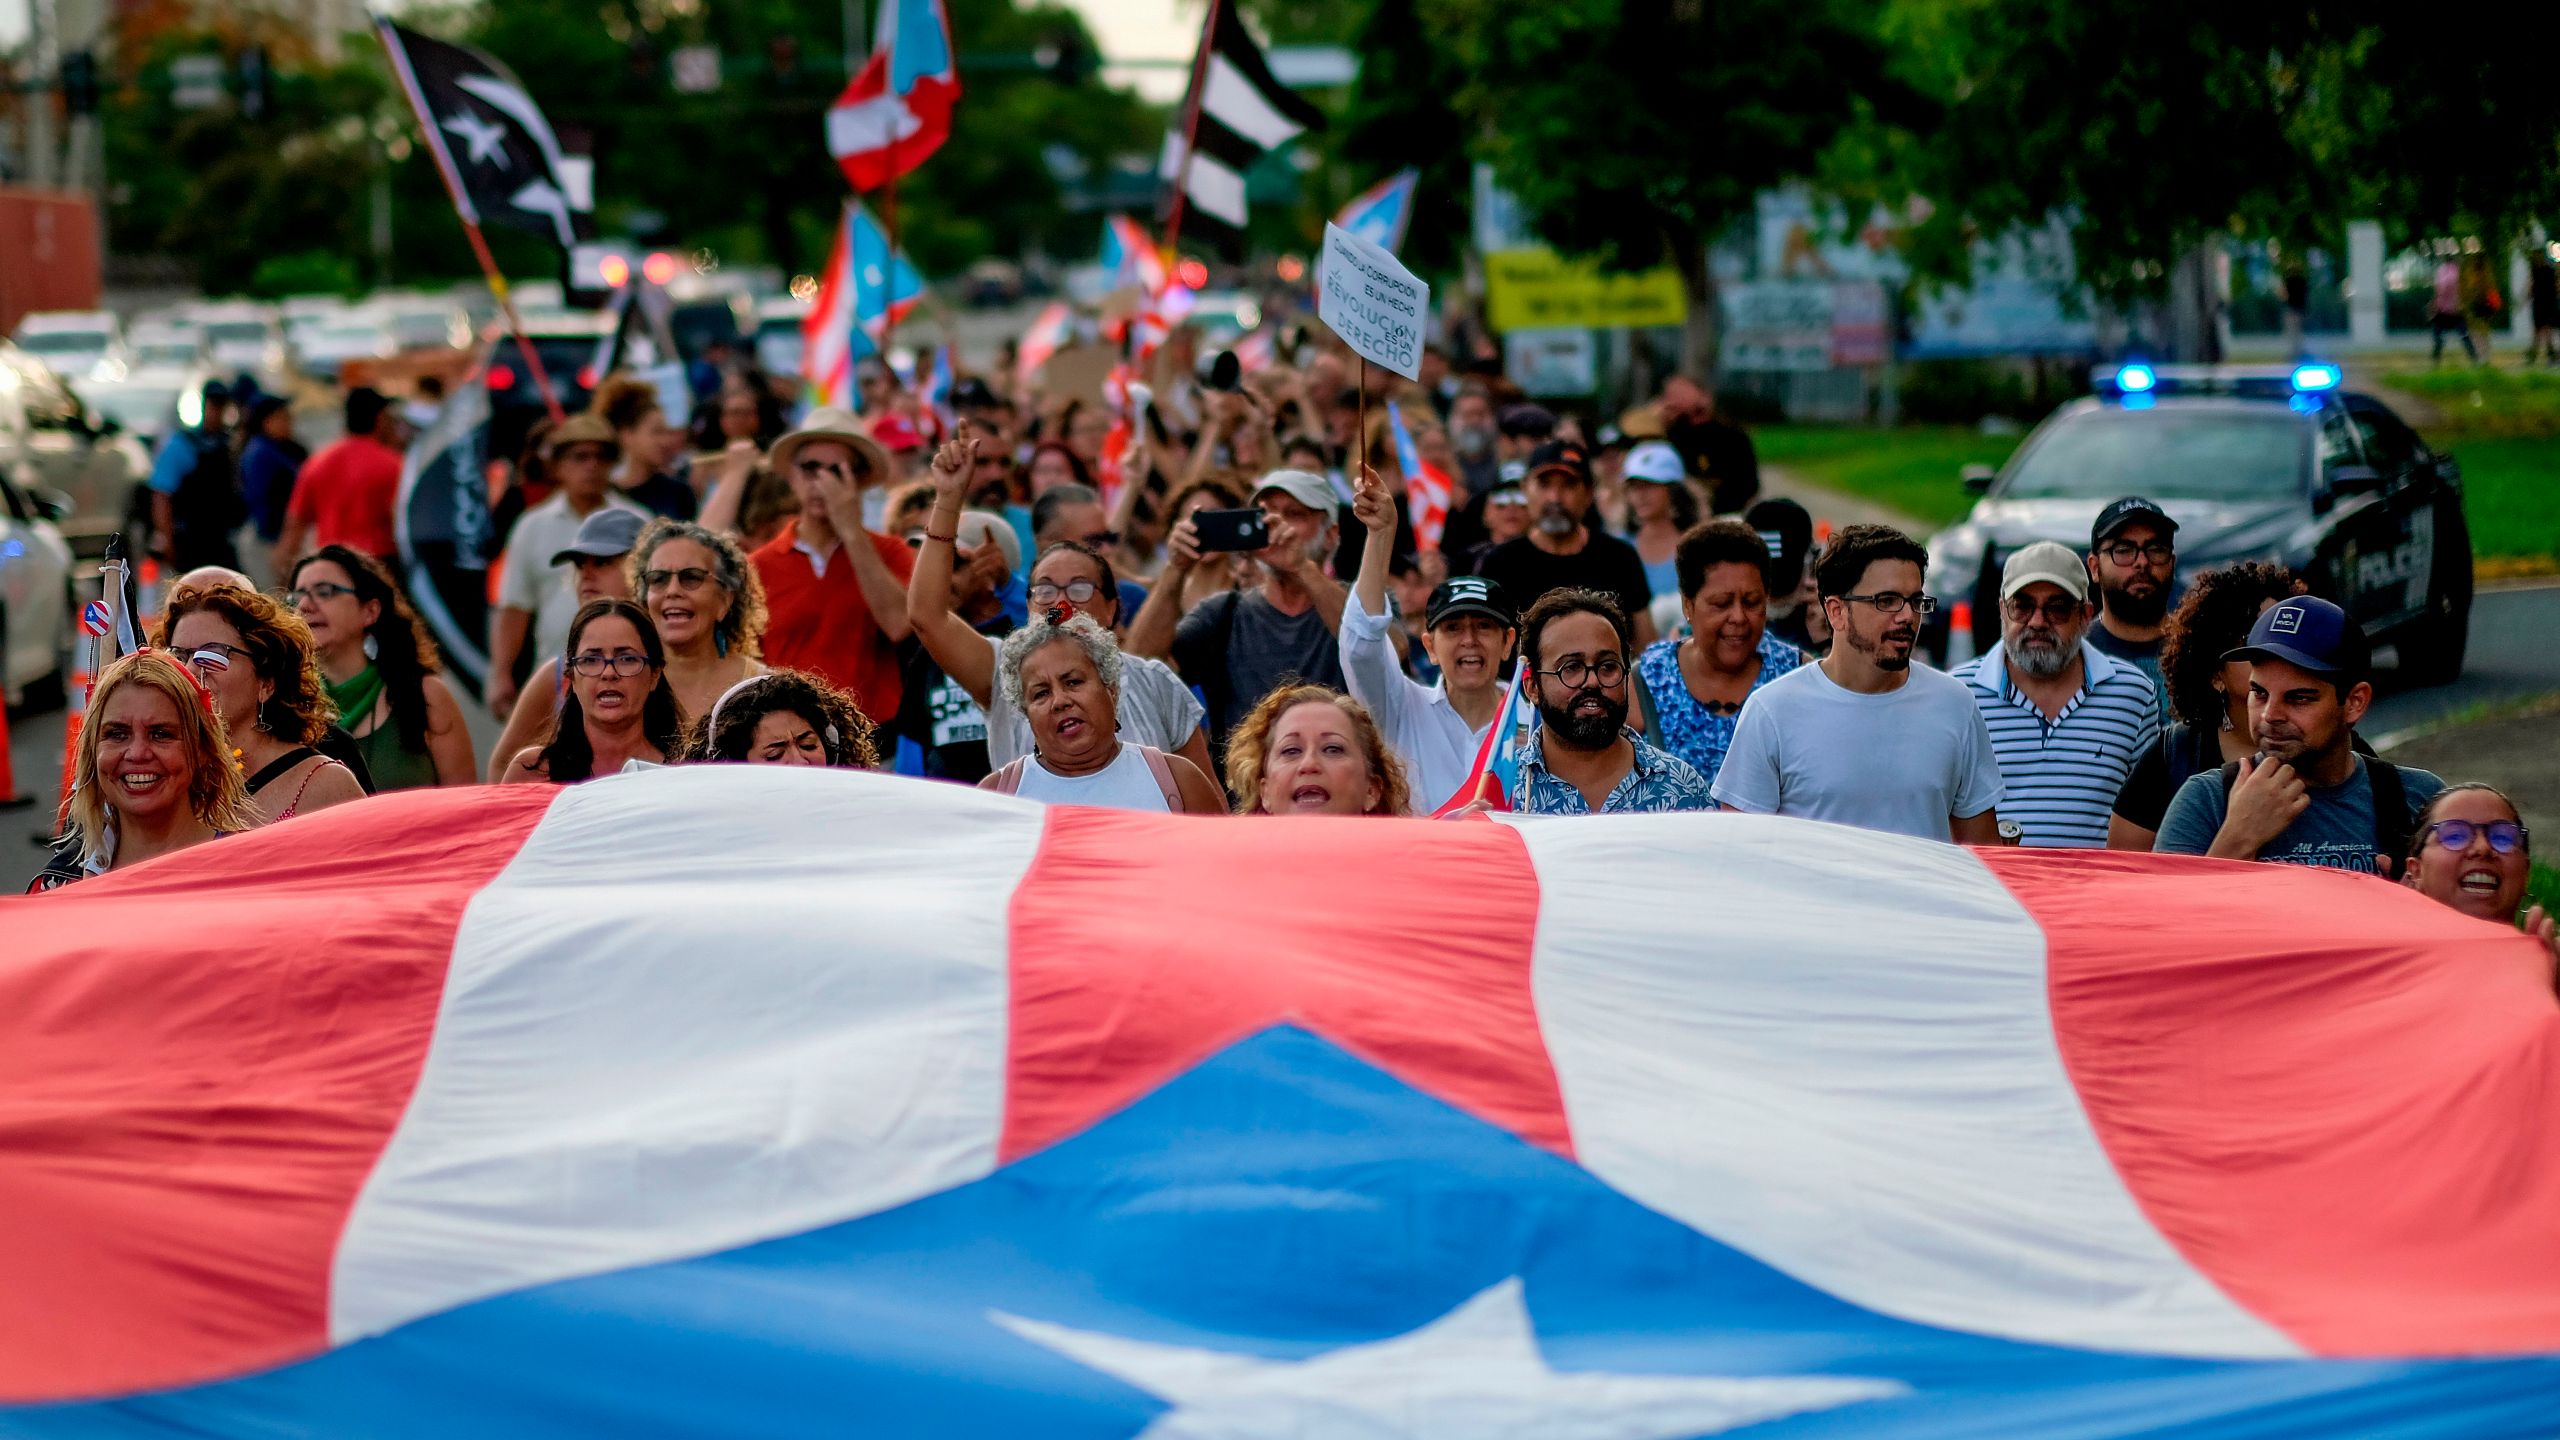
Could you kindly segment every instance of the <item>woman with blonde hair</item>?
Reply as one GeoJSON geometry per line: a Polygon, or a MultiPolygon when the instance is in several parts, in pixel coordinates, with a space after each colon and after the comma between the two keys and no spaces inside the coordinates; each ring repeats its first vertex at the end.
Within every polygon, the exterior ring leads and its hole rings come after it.
{"type": "Polygon", "coordinates": [[[230,752],[245,775],[251,811],[262,825],[364,796],[354,772],[318,749],[336,713],[318,664],[312,632],[298,616],[264,593],[230,584],[205,586],[181,585],[169,598],[159,631],[160,642],[189,665],[212,693],[229,738],[230,752]]]}
{"type": "Polygon", "coordinates": [[[1409,784],[1402,761],[1386,745],[1374,715],[1358,701],[1325,685],[1294,685],[1274,689],[1230,734],[1226,755],[1228,786],[1239,815],[1406,815],[1411,809],[1409,784]]]}
{"type": "Polygon", "coordinates": [[[195,672],[166,650],[146,647],[111,664],[90,697],[88,716],[77,741],[67,835],[28,893],[42,892],[254,826],[258,821],[251,808],[212,694],[195,672]]]}
{"type": "Polygon", "coordinates": [[[653,621],[665,651],[665,678],[687,716],[703,715],[719,696],[743,680],[765,672],[760,649],[768,612],[758,572],[734,540],[700,524],[659,518],[641,533],[626,562],[631,592],[653,621]]]}

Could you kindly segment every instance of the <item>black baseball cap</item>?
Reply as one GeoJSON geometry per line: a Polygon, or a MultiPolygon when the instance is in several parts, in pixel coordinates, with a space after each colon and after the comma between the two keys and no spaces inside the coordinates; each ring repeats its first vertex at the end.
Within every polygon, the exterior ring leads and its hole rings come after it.
{"type": "Polygon", "coordinates": [[[1426,609],[1425,630],[1434,629],[1451,617],[1463,614],[1479,615],[1507,627],[1517,626],[1514,613],[1499,583],[1481,576],[1459,576],[1443,581],[1431,592],[1426,609]]]}
{"type": "Polygon", "coordinates": [[[2138,520],[2147,521],[2163,532],[2163,536],[2173,536],[2178,528],[2177,522],[2155,503],[2142,496],[2125,496],[2113,502],[2100,512],[2093,526],[2090,543],[2093,549],[2126,524],[2138,520]]]}
{"type": "Polygon", "coordinates": [[[1512,437],[1544,440],[1553,435],[1557,422],[1553,413],[1540,405],[1523,402],[1506,407],[1499,414],[1497,422],[1499,433],[1512,437]]]}
{"type": "Polygon", "coordinates": [[[1782,496],[1754,502],[1744,513],[1744,520],[1760,537],[1768,551],[1767,571],[1773,593],[1792,594],[1802,584],[1805,562],[1813,547],[1814,531],[1812,517],[1799,502],[1782,496]]]}
{"type": "Polygon", "coordinates": [[[2226,652],[2222,659],[2249,661],[2273,658],[2313,672],[2331,676],[2342,689],[2367,677],[2371,667],[2370,645],[2361,627],[2335,603],[2312,596],[2292,596],[2268,608],[2258,616],[2244,645],[2226,652]]]}
{"type": "Polygon", "coordinates": [[[998,399],[984,380],[974,375],[960,379],[953,388],[951,403],[953,408],[962,410],[992,408],[999,404],[998,399]]]}
{"type": "Polygon", "coordinates": [[[1539,446],[1529,458],[1526,473],[1529,478],[1549,469],[1561,469],[1588,485],[1592,479],[1587,452],[1579,443],[1565,440],[1549,440],[1539,446]]]}

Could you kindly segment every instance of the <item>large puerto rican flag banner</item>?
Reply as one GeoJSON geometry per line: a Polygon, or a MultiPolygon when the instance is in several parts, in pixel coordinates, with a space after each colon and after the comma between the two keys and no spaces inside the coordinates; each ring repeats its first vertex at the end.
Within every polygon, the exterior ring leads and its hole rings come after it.
{"type": "Polygon", "coordinates": [[[881,9],[873,54],[825,114],[826,145],[856,192],[867,193],[913,170],[931,156],[949,136],[952,110],[961,90],[943,0],[886,0],[881,9]]]}
{"type": "Polygon", "coordinates": [[[704,766],[547,787],[411,792],[334,808],[0,909],[0,1434],[15,1436],[1415,1437],[2513,1435],[2549,1433],[2560,1397],[2560,1015],[2536,944],[2365,876],[2170,857],[1959,848],[1776,818],[1689,814],[1558,821],[1178,818],[1061,808],[875,774],[704,766]]]}

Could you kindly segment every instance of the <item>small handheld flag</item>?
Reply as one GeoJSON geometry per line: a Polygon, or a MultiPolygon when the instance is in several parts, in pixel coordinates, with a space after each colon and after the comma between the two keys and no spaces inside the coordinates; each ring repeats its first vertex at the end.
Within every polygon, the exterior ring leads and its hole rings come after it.
{"type": "Polygon", "coordinates": [[[1388,401],[1387,409],[1398,465],[1405,480],[1408,510],[1414,529],[1417,548],[1423,551],[1438,551],[1456,486],[1448,474],[1422,459],[1397,401],[1388,401]]]}
{"type": "Polygon", "coordinates": [[[1400,251],[1408,230],[1420,171],[1409,167],[1387,178],[1346,203],[1334,218],[1334,224],[1389,251],[1400,251]]]}
{"type": "Polygon", "coordinates": [[[919,300],[924,288],[921,276],[902,255],[893,255],[887,235],[859,202],[848,202],[817,298],[803,324],[804,348],[803,374],[818,405],[851,406],[854,362],[879,350],[879,339],[892,319],[903,319],[919,300]]]}
{"type": "Polygon", "coordinates": [[[825,114],[826,146],[856,192],[869,192],[911,171],[931,156],[950,135],[952,109],[961,92],[942,0],[893,0],[882,9],[875,51],[825,114]]]}
{"type": "Polygon", "coordinates": [[[1494,722],[1484,738],[1466,782],[1433,812],[1434,819],[1448,816],[1481,799],[1489,809],[1508,811],[1512,808],[1511,798],[1519,788],[1525,749],[1538,724],[1538,715],[1525,681],[1530,670],[1525,655],[1516,662],[1515,672],[1494,722]]]}

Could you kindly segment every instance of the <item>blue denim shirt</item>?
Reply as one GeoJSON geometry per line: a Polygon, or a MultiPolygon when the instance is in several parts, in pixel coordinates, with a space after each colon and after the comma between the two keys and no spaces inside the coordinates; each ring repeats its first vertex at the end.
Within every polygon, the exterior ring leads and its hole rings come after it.
{"type": "MultiPolygon", "coordinates": [[[[1631,729],[1624,732],[1635,748],[1631,769],[1607,797],[1600,813],[1640,813],[1715,809],[1708,783],[1691,764],[1651,744],[1631,729]]],[[[1583,815],[1591,813],[1580,789],[1552,775],[1543,764],[1544,727],[1533,733],[1522,756],[1520,791],[1514,798],[1514,810],[1524,814],[1583,815]]]]}

